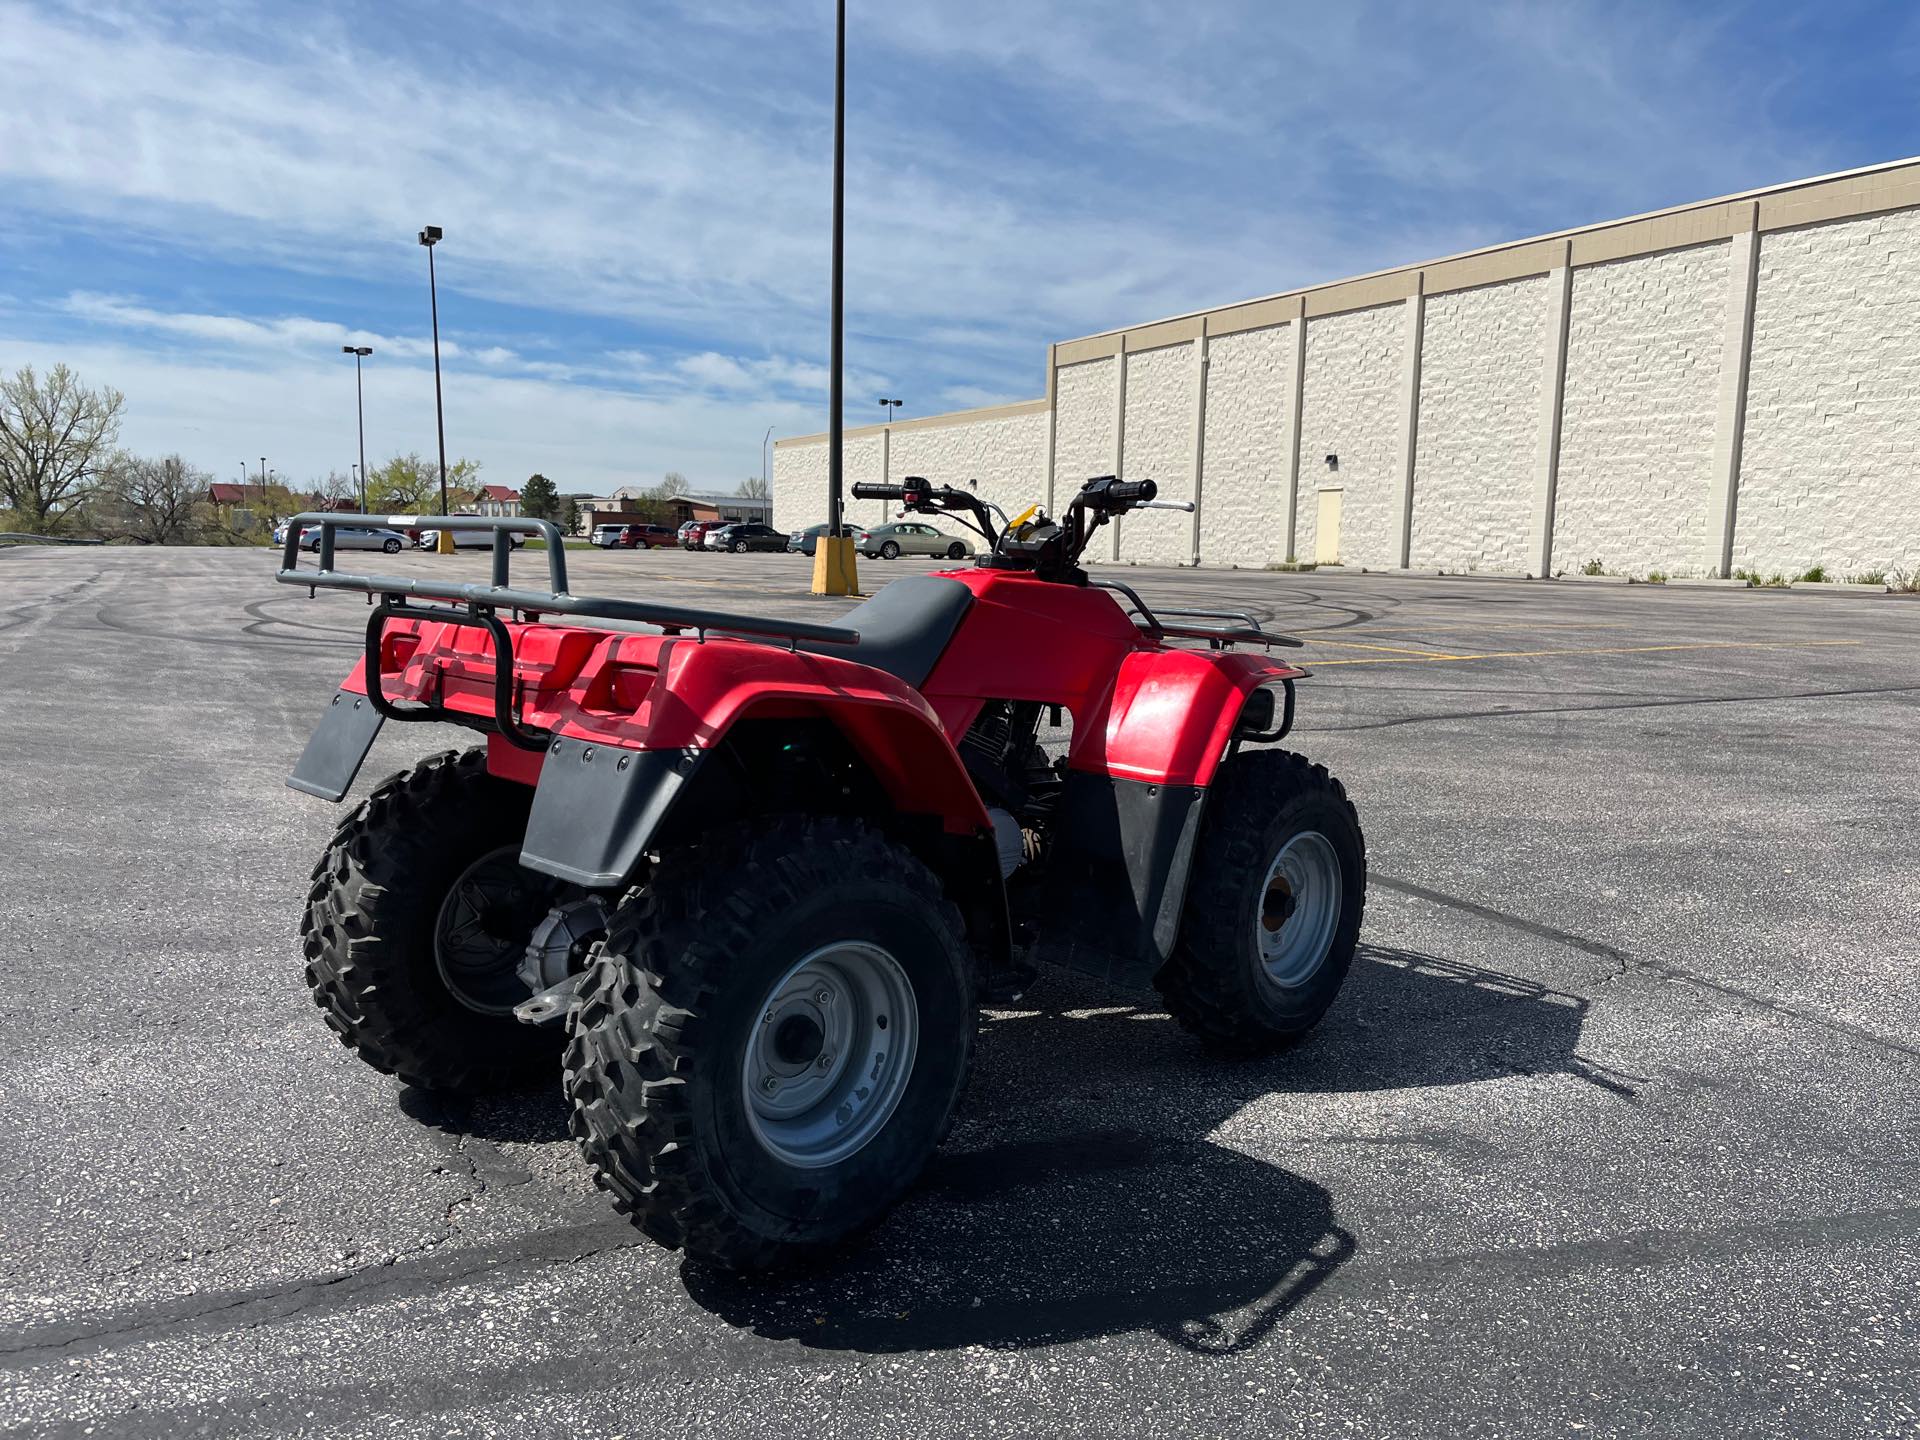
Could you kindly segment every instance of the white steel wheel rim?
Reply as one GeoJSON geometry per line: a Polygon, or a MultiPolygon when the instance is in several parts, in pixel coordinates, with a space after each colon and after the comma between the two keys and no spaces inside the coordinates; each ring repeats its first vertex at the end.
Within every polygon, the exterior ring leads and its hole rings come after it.
{"type": "Polygon", "coordinates": [[[1268,983],[1288,990],[1306,984],[1321,968],[1331,948],[1341,910],[1343,883],[1338,855],[1330,841],[1317,831],[1304,831],[1292,837],[1277,854],[1266,876],[1253,924],[1262,972],[1268,983]]]}
{"type": "Polygon", "coordinates": [[[919,1024],[914,990],[902,967],[885,949],[866,941],[840,941],[817,949],[790,968],[767,992],[747,1041],[741,1074],[748,1121],[755,1138],[773,1157],[798,1168],[821,1168],[841,1162],[869,1144],[891,1119],[907,1087],[916,1056],[919,1024]]]}

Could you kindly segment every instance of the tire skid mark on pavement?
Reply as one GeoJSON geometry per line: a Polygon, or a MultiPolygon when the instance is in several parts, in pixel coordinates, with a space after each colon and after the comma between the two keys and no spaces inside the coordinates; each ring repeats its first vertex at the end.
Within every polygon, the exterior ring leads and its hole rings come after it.
{"type": "Polygon", "coordinates": [[[1920,1060],[1920,1048],[1793,1002],[1781,1000],[1665,962],[1639,958],[1606,943],[1405,880],[1376,873],[1369,876],[1369,884],[1457,911],[1609,961],[1617,967],[1616,979],[1635,972],[1686,985],[1716,995],[1736,1005],[1805,1022],[1879,1050],[1920,1060]]]}
{"type": "Polygon", "coordinates": [[[1528,658],[1569,657],[1596,655],[1623,655],[1724,650],[1764,651],[1824,648],[1859,647],[1867,642],[1857,639],[1832,640],[1692,642],[1639,646],[1504,651],[1457,654],[1432,654],[1415,657],[1359,657],[1318,660],[1314,662],[1318,667],[1399,664],[1431,664],[1528,658]]]}
{"type": "MultiPolygon", "coordinates": [[[[1907,685],[1790,692],[1754,695],[1622,699],[1606,703],[1524,708],[1439,712],[1348,724],[1298,726],[1300,733],[1357,732],[1444,721],[1519,718],[1540,715],[1570,715],[1654,709],[1742,704],[1759,704],[1816,699],[1839,699],[1920,694],[1920,685],[1907,685]]],[[[1381,688],[1404,690],[1412,687],[1394,686],[1381,688]]],[[[1525,691],[1496,693],[1538,693],[1525,691]]]]}

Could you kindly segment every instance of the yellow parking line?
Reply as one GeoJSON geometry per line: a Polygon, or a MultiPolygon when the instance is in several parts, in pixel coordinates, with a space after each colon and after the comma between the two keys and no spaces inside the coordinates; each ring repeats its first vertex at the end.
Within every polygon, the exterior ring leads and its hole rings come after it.
{"type": "Polygon", "coordinates": [[[1855,639],[1797,642],[1702,642],[1629,647],[1602,647],[1579,649],[1538,650],[1410,657],[1354,658],[1313,661],[1316,670],[1338,665],[1441,663],[1498,659],[1561,656],[1641,654],[1680,651],[1731,650],[1768,650],[1857,646],[1865,642],[1855,639]]]}
{"type": "Polygon", "coordinates": [[[1460,658],[1435,651],[1369,644],[1361,642],[1329,639],[1314,635],[1299,636],[1308,645],[1327,645],[1426,658],[1460,658]]]}

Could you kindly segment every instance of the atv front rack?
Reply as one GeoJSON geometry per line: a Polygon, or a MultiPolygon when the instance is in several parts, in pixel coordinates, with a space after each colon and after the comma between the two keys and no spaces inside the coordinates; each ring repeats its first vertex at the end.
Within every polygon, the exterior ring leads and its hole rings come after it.
{"type": "Polygon", "coordinates": [[[304,513],[289,519],[277,583],[308,587],[310,595],[321,588],[359,592],[379,601],[369,618],[365,646],[369,702],[381,718],[466,723],[463,717],[432,705],[396,705],[381,692],[381,642],[387,622],[393,618],[418,619],[486,629],[496,651],[493,730],[521,749],[544,750],[548,737],[520,725],[511,633],[498,616],[504,610],[531,622],[553,615],[649,625],[676,636],[690,631],[703,643],[709,635],[771,643],[858,646],[859,632],[849,628],[602,596],[577,596],[569,592],[563,535],[552,522],[522,517],[374,515],[346,513],[304,513]],[[341,527],[494,532],[490,584],[423,577],[352,573],[334,570],[336,530],[341,527]],[[546,543],[547,590],[516,589],[510,580],[513,534],[536,535],[546,543]],[[317,569],[304,570],[298,565],[303,536],[318,530],[317,569]],[[446,607],[412,604],[419,600],[450,602],[446,607]]]}
{"type": "Polygon", "coordinates": [[[1301,648],[1305,643],[1297,638],[1265,631],[1250,613],[1239,611],[1162,607],[1156,611],[1131,587],[1117,580],[1089,579],[1088,585],[1119,593],[1129,601],[1142,628],[1157,636],[1206,640],[1212,649],[1223,649],[1238,644],[1301,648]],[[1163,617],[1240,621],[1240,627],[1170,624],[1163,617]]]}

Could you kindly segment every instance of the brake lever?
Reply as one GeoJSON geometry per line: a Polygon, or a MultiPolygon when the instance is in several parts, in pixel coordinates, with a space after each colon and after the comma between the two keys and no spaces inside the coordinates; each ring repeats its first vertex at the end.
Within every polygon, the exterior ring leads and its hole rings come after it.
{"type": "Polygon", "coordinates": [[[1155,500],[1138,502],[1130,508],[1138,509],[1147,508],[1170,510],[1186,513],[1191,513],[1197,508],[1193,502],[1177,502],[1155,500]]]}

